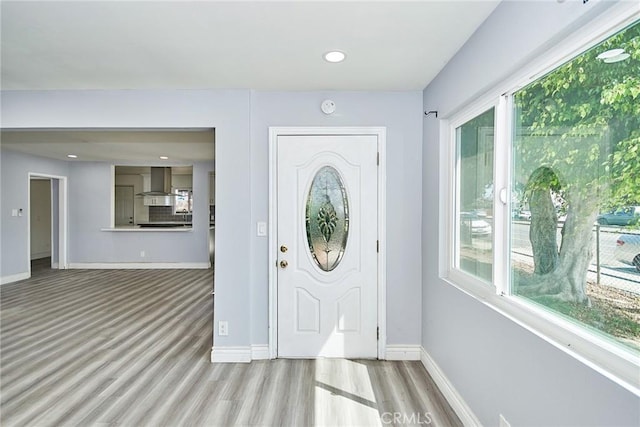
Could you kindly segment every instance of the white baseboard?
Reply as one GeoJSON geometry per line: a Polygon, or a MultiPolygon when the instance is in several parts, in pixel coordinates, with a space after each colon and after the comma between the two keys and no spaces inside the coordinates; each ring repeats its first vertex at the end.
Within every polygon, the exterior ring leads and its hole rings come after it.
{"type": "Polygon", "coordinates": [[[0,277],[0,285],[2,285],[30,278],[31,276],[29,272],[22,272],[24,273],[13,274],[15,275],[4,276],[0,277]]]}
{"type": "Polygon", "coordinates": [[[252,359],[252,350],[251,346],[233,346],[219,347],[213,346],[211,353],[211,363],[250,363],[252,359]]]}
{"type": "Polygon", "coordinates": [[[52,262],[51,267],[53,269],[59,269],[59,263],[57,262],[52,262]]]}
{"type": "Polygon", "coordinates": [[[431,376],[443,395],[459,418],[465,427],[475,426],[482,427],[481,423],[461,396],[436,363],[426,351],[424,348],[421,348],[421,361],[427,371],[431,376]]]}
{"type": "Polygon", "coordinates": [[[251,345],[251,359],[254,360],[261,360],[270,359],[269,346],[266,344],[262,345],[251,345]]]}
{"type": "Polygon", "coordinates": [[[417,361],[421,360],[421,353],[422,347],[419,345],[386,345],[386,353],[385,360],[402,361],[417,361]]]}
{"type": "Polygon", "coordinates": [[[210,264],[208,262],[196,263],[155,263],[151,262],[147,263],[132,262],[130,263],[69,263],[68,268],[71,269],[206,269],[210,268],[210,264]]]}

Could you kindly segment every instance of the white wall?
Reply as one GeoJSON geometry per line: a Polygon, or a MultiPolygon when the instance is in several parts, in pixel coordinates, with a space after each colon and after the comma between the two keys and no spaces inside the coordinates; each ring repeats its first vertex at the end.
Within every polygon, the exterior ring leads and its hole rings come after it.
{"type": "Polygon", "coordinates": [[[253,92],[251,106],[251,192],[252,196],[251,219],[253,229],[251,252],[251,287],[252,343],[265,345],[268,341],[268,275],[268,238],[255,236],[255,222],[268,220],[268,127],[274,126],[387,126],[387,322],[388,344],[420,344],[420,257],[421,247],[419,230],[421,225],[421,166],[422,100],[420,91],[406,92],[253,92]],[[325,115],[320,109],[321,102],[328,98],[336,101],[337,109],[333,115],[325,115]]]}
{"type": "MultiPolygon", "coordinates": [[[[485,426],[497,425],[500,412],[515,426],[587,426],[591,425],[610,426],[637,425],[640,420],[640,404],[636,396],[459,290],[439,279],[438,268],[440,231],[436,207],[441,199],[439,191],[439,132],[437,119],[430,117],[424,120],[424,144],[423,175],[422,271],[423,291],[422,301],[423,317],[422,344],[485,426]]],[[[563,3],[550,2],[503,2],[424,92],[424,109],[439,110],[442,117],[460,108],[484,90],[510,75],[517,67],[573,31],[612,3],[568,1],[563,3]]]]}

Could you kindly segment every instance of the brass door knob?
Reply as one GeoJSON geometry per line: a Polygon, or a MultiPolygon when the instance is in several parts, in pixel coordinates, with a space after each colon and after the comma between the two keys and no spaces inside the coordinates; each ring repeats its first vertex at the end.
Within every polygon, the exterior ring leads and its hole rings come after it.
{"type": "Polygon", "coordinates": [[[286,253],[288,250],[288,248],[284,245],[283,244],[280,248],[280,250],[282,253],[286,253]]]}
{"type": "Polygon", "coordinates": [[[288,266],[288,262],[286,260],[282,260],[281,262],[280,260],[280,267],[284,269],[285,268],[288,266]]]}

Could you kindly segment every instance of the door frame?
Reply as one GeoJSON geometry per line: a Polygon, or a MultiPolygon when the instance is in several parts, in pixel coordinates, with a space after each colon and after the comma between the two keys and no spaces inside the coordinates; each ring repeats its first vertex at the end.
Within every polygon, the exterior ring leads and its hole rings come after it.
{"type": "MultiPolygon", "coordinates": [[[[58,245],[57,249],[58,259],[58,264],[57,269],[68,269],[68,198],[67,200],[68,188],[67,177],[44,173],[28,172],[27,181],[27,210],[26,214],[29,219],[27,222],[27,261],[29,278],[32,275],[30,259],[31,255],[31,203],[30,199],[31,195],[31,178],[49,178],[53,189],[53,180],[58,180],[58,222],[56,225],[53,220],[54,216],[53,207],[53,196],[51,202],[52,237],[56,226],[58,230],[58,245]]],[[[51,246],[53,251],[53,244],[51,246]]]]}
{"type": "Polygon", "coordinates": [[[277,208],[277,140],[279,136],[339,136],[376,136],[378,143],[379,163],[377,172],[378,216],[378,224],[377,229],[379,244],[377,263],[377,320],[379,331],[377,347],[377,359],[386,359],[386,190],[386,127],[269,127],[269,230],[268,235],[269,265],[269,356],[272,360],[278,357],[278,344],[277,303],[278,299],[277,272],[277,208]]]}

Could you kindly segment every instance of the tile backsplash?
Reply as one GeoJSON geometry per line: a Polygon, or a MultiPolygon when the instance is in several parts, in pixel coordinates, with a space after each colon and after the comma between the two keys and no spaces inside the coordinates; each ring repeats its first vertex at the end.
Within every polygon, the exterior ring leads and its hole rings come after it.
{"type": "Polygon", "coordinates": [[[170,221],[179,221],[192,222],[192,214],[174,214],[174,206],[149,206],[149,222],[170,221]]]}

